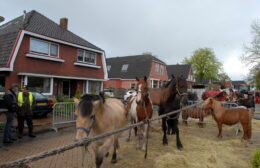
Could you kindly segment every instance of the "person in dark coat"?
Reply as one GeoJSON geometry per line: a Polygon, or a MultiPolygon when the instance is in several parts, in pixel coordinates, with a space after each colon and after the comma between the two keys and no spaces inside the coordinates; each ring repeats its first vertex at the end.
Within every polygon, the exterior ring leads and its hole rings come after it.
{"type": "Polygon", "coordinates": [[[13,143],[14,139],[15,140],[11,135],[11,128],[13,124],[13,120],[16,112],[17,112],[18,108],[17,100],[17,96],[16,92],[18,91],[18,87],[20,87],[16,84],[12,84],[12,86],[6,93],[4,97],[5,102],[8,110],[6,116],[6,123],[4,132],[4,136],[3,143],[13,143]]]}
{"type": "Polygon", "coordinates": [[[29,131],[29,137],[36,137],[33,133],[33,123],[32,119],[33,119],[32,107],[34,102],[34,98],[32,93],[28,91],[27,86],[23,87],[21,92],[18,93],[18,103],[19,109],[17,114],[18,122],[18,129],[19,133],[18,138],[22,138],[23,136],[24,121],[26,121],[29,131]]]}

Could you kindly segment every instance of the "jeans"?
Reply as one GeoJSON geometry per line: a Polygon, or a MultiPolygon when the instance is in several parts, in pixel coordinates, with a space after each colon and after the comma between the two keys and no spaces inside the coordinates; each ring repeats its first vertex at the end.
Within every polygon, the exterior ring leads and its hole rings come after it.
{"type": "Polygon", "coordinates": [[[4,133],[4,141],[10,141],[11,139],[11,128],[13,124],[14,114],[14,112],[7,112],[6,117],[7,121],[6,122],[4,133]]]}

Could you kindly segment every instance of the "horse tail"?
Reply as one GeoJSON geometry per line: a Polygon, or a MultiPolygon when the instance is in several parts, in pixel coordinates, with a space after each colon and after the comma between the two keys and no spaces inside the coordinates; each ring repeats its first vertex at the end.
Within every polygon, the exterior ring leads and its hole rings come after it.
{"type": "Polygon", "coordinates": [[[249,111],[249,116],[248,129],[248,138],[250,139],[252,135],[252,113],[249,109],[248,113],[249,111]]]}

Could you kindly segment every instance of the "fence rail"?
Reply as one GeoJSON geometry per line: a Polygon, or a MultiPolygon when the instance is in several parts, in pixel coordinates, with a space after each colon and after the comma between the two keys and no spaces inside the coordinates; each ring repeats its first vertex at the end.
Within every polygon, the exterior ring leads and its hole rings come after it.
{"type": "Polygon", "coordinates": [[[24,165],[28,163],[54,155],[59,154],[68,150],[72,149],[76,147],[88,145],[92,142],[99,140],[112,135],[117,134],[130,129],[146,124],[149,122],[152,122],[164,118],[173,114],[179,113],[183,110],[193,107],[199,104],[201,103],[199,103],[184,107],[181,109],[173,111],[169,113],[158,116],[145,121],[146,122],[140,122],[130,125],[126,126],[126,127],[115,130],[107,133],[101,134],[92,138],[87,138],[77,142],[67,145],[57,148],[53,149],[49,151],[40,153],[35,155],[26,157],[12,162],[0,165],[0,168],[9,168],[17,166],[24,165]]]}

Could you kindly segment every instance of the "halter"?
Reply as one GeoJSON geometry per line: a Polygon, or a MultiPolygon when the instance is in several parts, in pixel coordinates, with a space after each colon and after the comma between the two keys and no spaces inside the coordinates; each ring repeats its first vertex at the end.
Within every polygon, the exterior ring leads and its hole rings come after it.
{"type": "Polygon", "coordinates": [[[95,115],[93,115],[92,117],[91,115],[91,119],[90,117],[91,121],[90,124],[88,128],[83,127],[79,126],[81,127],[77,127],[75,128],[83,131],[86,133],[87,137],[88,136],[95,122],[95,115]]]}
{"type": "Polygon", "coordinates": [[[180,93],[178,86],[178,80],[176,80],[176,90],[179,96],[183,96],[188,94],[186,93],[180,93]]]}

